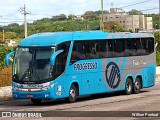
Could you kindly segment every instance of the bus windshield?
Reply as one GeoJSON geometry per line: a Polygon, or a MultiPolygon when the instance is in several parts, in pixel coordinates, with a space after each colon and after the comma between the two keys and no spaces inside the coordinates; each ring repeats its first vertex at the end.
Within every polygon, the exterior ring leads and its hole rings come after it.
{"type": "Polygon", "coordinates": [[[49,80],[51,77],[50,73],[51,73],[50,59],[51,55],[55,52],[55,47],[51,47],[35,48],[36,47],[24,48],[21,47],[17,48],[15,55],[13,67],[13,81],[22,82],[38,82],[46,80],[49,80]]]}

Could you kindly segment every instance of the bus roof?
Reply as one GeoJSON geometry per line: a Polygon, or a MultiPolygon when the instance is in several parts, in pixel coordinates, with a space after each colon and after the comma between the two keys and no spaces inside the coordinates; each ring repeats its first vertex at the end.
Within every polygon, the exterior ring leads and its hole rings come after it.
{"type": "Polygon", "coordinates": [[[23,39],[23,40],[19,42],[19,46],[23,46],[27,47],[32,46],[52,46],[66,41],[77,40],[91,40],[108,39],[126,38],[139,38],[150,37],[154,37],[153,34],[143,33],[133,33],[125,32],[109,33],[101,31],[76,31],[72,32],[64,32],[42,33],[35,34],[23,39]]]}

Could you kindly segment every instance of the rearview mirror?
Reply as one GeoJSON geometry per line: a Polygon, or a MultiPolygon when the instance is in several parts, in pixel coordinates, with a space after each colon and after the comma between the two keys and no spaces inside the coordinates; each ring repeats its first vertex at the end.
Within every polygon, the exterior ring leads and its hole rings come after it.
{"type": "Polygon", "coordinates": [[[55,65],[56,56],[63,52],[65,50],[59,50],[55,52],[54,52],[51,57],[50,60],[50,65],[53,66],[55,65]]]}
{"type": "Polygon", "coordinates": [[[5,63],[8,68],[9,65],[9,59],[12,63],[13,61],[14,60],[10,57],[16,52],[13,51],[7,54],[5,59],[5,63]]]}

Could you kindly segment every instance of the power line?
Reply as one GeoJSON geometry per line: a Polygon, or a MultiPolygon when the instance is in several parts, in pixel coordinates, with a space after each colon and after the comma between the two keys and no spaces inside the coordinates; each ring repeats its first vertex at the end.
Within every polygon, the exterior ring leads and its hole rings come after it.
{"type": "Polygon", "coordinates": [[[141,12],[142,11],[147,11],[156,9],[160,9],[158,8],[152,8],[148,9],[138,10],[136,10],[141,12]]]}
{"type": "MultiPolygon", "coordinates": [[[[14,23],[19,22],[24,22],[24,20],[15,20],[11,21],[7,21],[1,22],[0,23],[9,23],[12,22],[10,23],[16,22],[14,23]]],[[[34,20],[27,20],[30,22],[36,21],[34,20]]]]}
{"type": "Polygon", "coordinates": [[[139,10],[137,11],[147,11],[156,9],[160,9],[158,8],[153,8],[149,9],[139,10]]]}
{"type": "Polygon", "coordinates": [[[15,11],[6,15],[1,16],[3,17],[8,16],[14,15],[12,14],[18,13],[18,10],[15,11]]]}
{"type": "Polygon", "coordinates": [[[25,22],[23,21],[10,21],[8,22],[0,22],[1,23],[14,23],[21,22],[25,22]]]}
{"type": "Polygon", "coordinates": [[[152,0],[146,0],[141,2],[140,2],[128,5],[121,7],[118,8],[122,8],[132,6],[139,4],[141,4],[152,0]]]}
{"type": "MultiPolygon", "coordinates": [[[[2,19],[3,22],[3,20],[12,21],[19,21],[19,20],[24,22],[24,19],[14,19],[4,18],[6,19],[2,19]]],[[[33,19],[29,19],[26,21],[36,21],[33,19]]]]}

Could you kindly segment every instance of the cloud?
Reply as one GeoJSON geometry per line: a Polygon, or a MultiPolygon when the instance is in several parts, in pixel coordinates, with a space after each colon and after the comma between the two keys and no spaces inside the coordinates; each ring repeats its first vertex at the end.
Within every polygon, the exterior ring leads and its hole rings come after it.
{"type": "MultiPolygon", "coordinates": [[[[18,11],[24,4],[24,1],[26,1],[26,7],[28,12],[31,12],[31,14],[26,17],[29,19],[34,19],[34,20],[43,18],[44,17],[49,17],[63,13],[67,15],[71,14],[80,15],[84,13],[86,11],[93,11],[100,10],[101,8],[101,0],[58,0],[0,0],[0,6],[1,4],[0,11],[0,15],[4,16],[10,19],[23,19],[23,15],[18,11]]],[[[104,0],[104,10],[109,10],[111,6],[111,2],[115,3],[114,4],[114,7],[121,7],[139,2],[145,1],[146,0],[141,0],[137,1],[133,0],[104,0]]],[[[126,11],[133,9],[141,10],[154,8],[154,7],[158,8],[159,7],[158,2],[159,4],[159,0],[151,0],[147,2],[142,4],[139,4],[132,6],[122,8],[126,11]]],[[[154,10],[148,11],[144,11],[144,13],[154,13],[152,12],[158,13],[158,9],[154,10]]],[[[2,21],[2,18],[0,18],[0,21],[2,21]]]]}

